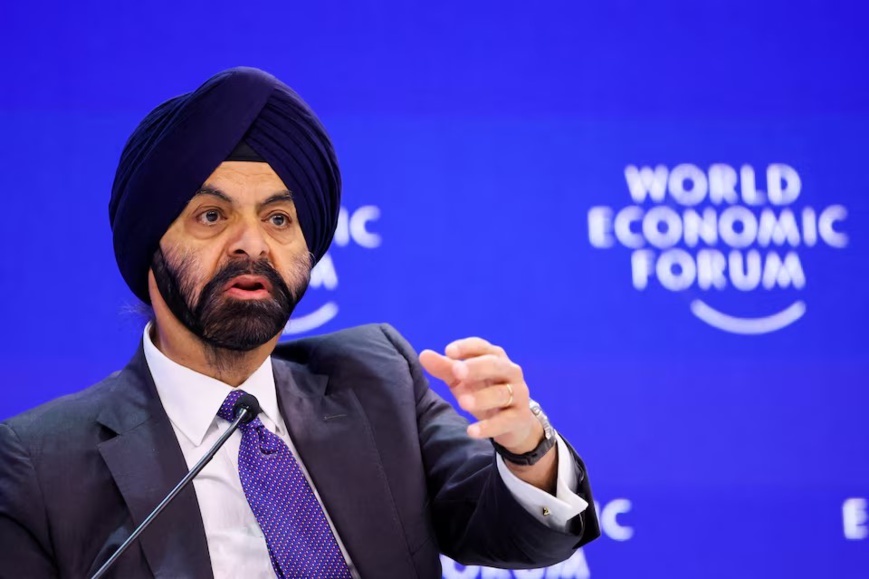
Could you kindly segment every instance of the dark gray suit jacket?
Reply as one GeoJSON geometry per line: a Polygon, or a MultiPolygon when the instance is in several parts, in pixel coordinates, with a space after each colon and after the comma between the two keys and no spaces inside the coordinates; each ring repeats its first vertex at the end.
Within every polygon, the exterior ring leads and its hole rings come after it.
{"type": "MultiPolygon", "coordinates": [[[[568,558],[577,547],[600,535],[593,507],[574,519],[571,533],[559,533],[540,524],[515,501],[498,474],[491,445],[465,436],[466,421],[429,387],[413,350],[392,327],[370,325],[280,345],[272,355],[280,407],[290,434],[353,561],[363,578],[440,578],[439,551],[462,563],[515,567],[544,566],[568,558]]],[[[161,405],[141,347],[124,370],[83,391],[53,401],[0,424],[0,578],[59,577],[89,577],[185,474],[187,467],[171,425],[161,405]]],[[[208,549],[195,493],[192,484],[169,506],[114,567],[114,577],[212,578],[208,549]]],[[[592,498],[581,460],[574,456],[581,481],[580,494],[591,503],[592,498]]]]}

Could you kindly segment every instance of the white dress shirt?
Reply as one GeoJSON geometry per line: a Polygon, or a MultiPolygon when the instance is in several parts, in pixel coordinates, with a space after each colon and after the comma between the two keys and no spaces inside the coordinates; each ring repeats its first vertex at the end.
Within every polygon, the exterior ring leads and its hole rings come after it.
{"type": "MultiPolygon", "coordinates": [[[[238,456],[242,433],[237,430],[193,482],[201,513],[215,579],[240,577],[270,579],[275,578],[264,536],[245,497],[238,473],[238,456]]],[[[229,422],[218,417],[217,413],[227,395],[234,390],[229,385],[180,365],[168,358],[154,346],[150,336],[151,324],[144,331],[144,354],[163,406],[169,418],[187,464],[190,469],[229,426],[229,422]]],[[[499,455],[497,462],[499,473],[518,502],[541,522],[555,529],[565,530],[568,520],[585,510],[589,504],[573,492],[576,486],[576,475],[570,461],[559,461],[558,470],[557,496],[553,496],[523,481],[510,472],[499,455]]],[[[297,453],[279,410],[271,359],[267,359],[239,388],[257,397],[262,409],[260,419],[267,428],[279,436],[291,450],[323,510],[342,553],[354,577],[359,577],[304,464],[297,453]]],[[[560,436],[557,441],[559,456],[571,456],[560,436]]]]}

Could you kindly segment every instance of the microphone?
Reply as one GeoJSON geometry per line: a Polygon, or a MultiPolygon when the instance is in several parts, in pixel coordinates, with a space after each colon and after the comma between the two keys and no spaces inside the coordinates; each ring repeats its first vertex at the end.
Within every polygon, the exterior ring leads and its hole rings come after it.
{"type": "Polygon", "coordinates": [[[262,411],[258,401],[253,395],[244,392],[233,405],[232,414],[234,419],[230,426],[219,438],[209,450],[144,520],[105,563],[100,568],[90,579],[101,579],[114,563],[166,507],[199,473],[211,460],[232,434],[242,425],[250,422],[262,411]]]}

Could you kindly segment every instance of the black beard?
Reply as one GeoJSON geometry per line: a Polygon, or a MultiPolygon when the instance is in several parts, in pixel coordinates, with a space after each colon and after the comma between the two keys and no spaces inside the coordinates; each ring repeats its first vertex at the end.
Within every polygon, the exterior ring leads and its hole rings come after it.
{"type": "Polygon", "coordinates": [[[292,292],[277,271],[264,259],[256,261],[246,257],[232,260],[222,267],[203,288],[197,301],[195,298],[195,280],[190,272],[191,264],[185,264],[183,259],[171,264],[159,247],[152,261],[152,267],[157,287],[168,308],[184,326],[210,348],[242,352],[246,352],[265,344],[284,329],[292,312],[306,291],[310,278],[310,268],[303,282],[292,292]],[[223,289],[232,279],[245,274],[261,276],[271,283],[271,298],[252,300],[234,299],[223,294],[223,289]]]}

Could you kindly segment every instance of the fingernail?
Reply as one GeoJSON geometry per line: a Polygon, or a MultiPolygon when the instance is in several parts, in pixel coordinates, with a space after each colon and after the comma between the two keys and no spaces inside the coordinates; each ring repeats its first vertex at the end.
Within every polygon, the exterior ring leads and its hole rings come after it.
{"type": "Polygon", "coordinates": [[[473,396],[469,395],[464,395],[459,398],[459,402],[462,407],[466,408],[470,407],[473,403],[473,396]]]}
{"type": "Polygon", "coordinates": [[[449,357],[454,357],[459,355],[459,350],[458,346],[453,343],[450,343],[445,349],[445,354],[449,357]]]}
{"type": "Polygon", "coordinates": [[[475,424],[468,427],[467,431],[469,436],[474,437],[476,437],[475,438],[480,436],[480,428],[479,426],[475,424]]]}

